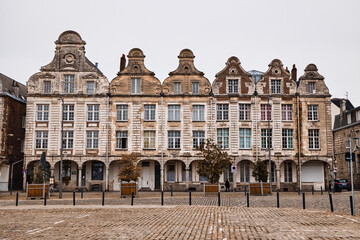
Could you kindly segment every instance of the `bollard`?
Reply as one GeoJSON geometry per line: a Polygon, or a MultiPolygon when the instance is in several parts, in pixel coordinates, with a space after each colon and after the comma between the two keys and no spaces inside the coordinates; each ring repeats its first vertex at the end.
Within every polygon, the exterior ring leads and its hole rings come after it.
{"type": "Polygon", "coordinates": [[[81,187],[81,199],[83,199],[83,187],[81,187]]]}
{"type": "Polygon", "coordinates": [[[221,206],[221,201],[220,192],[218,192],[218,206],[221,206]]]}
{"type": "Polygon", "coordinates": [[[303,192],[303,209],[307,208],[306,207],[305,202],[305,192],[303,192]]]}
{"type": "Polygon", "coordinates": [[[298,187],[298,194],[300,197],[300,187],[298,187]]]}
{"type": "Polygon", "coordinates": [[[249,193],[247,193],[246,197],[247,195],[247,206],[249,209],[249,193]]]}
{"type": "Polygon", "coordinates": [[[332,195],[330,193],[329,196],[330,206],[331,212],[334,212],[333,203],[332,199],[332,195]]]}
{"type": "Polygon", "coordinates": [[[245,185],[245,191],[244,192],[246,197],[247,193],[247,189],[245,185]]]}
{"type": "Polygon", "coordinates": [[[314,187],[312,185],[312,195],[314,195],[314,187]]]}
{"type": "Polygon", "coordinates": [[[323,189],[321,185],[321,195],[323,195],[323,189]]]}
{"type": "Polygon", "coordinates": [[[277,192],[277,208],[281,207],[280,206],[279,197],[279,192],[277,192]]]}
{"type": "Polygon", "coordinates": [[[328,194],[330,194],[330,186],[329,184],[328,190],[328,194]]]}
{"type": "Polygon", "coordinates": [[[132,192],[131,197],[131,206],[133,206],[134,196],[134,192],[132,192]]]}
{"type": "Polygon", "coordinates": [[[10,196],[12,196],[12,186],[10,189],[10,196]]]}
{"type": "Polygon", "coordinates": [[[75,206],[75,191],[73,191],[73,206],[75,206]]]}
{"type": "Polygon", "coordinates": [[[353,202],[353,198],[354,197],[350,196],[350,200],[351,212],[352,217],[354,214],[353,202]]]}
{"type": "Polygon", "coordinates": [[[44,206],[46,206],[47,202],[46,204],[47,200],[47,195],[45,193],[44,202],[44,206]]]}
{"type": "Polygon", "coordinates": [[[164,205],[164,193],[162,190],[161,195],[161,205],[164,205]]]}
{"type": "Polygon", "coordinates": [[[171,191],[171,197],[173,197],[173,189],[172,185],[170,185],[171,191]]]}
{"type": "Polygon", "coordinates": [[[18,206],[18,201],[19,193],[17,193],[16,196],[16,206],[18,206]]]}
{"type": "Polygon", "coordinates": [[[104,206],[105,198],[105,192],[103,192],[102,197],[102,206],[104,206]]]}
{"type": "Polygon", "coordinates": [[[192,203],[191,200],[191,191],[189,191],[189,203],[190,207],[192,203]]]}

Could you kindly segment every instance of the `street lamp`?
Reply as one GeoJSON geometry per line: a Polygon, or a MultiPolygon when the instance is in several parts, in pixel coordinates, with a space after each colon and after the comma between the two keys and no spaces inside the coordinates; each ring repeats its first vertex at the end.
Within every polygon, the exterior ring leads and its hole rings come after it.
{"type": "MultiPolygon", "coordinates": [[[[352,209],[354,209],[354,194],[353,177],[353,165],[352,160],[353,162],[352,155],[352,140],[349,136],[348,141],[348,147],[345,147],[349,149],[349,153],[350,157],[349,158],[350,162],[350,166],[351,182],[352,199],[352,209]]],[[[354,140],[358,140],[360,138],[356,137],[355,136],[354,140]]],[[[355,145],[356,147],[356,144],[355,145]]]]}
{"type": "Polygon", "coordinates": [[[61,135],[60,158],[60,176],[59,193],[59,199],[63,198],[62,197],[63,179],[63,160],[63,117],[64,105],[64,101],[62,97],[61,97],[57,99],[62,101],[61,112],[61,116],[60,114],[61,120],[61,135]]]}

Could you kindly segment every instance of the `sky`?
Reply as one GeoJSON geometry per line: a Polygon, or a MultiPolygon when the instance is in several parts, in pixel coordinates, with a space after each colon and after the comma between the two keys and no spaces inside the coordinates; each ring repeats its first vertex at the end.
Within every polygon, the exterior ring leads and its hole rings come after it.
{"type": "Polygon", "coordinates": [[[360,0],[291,0],[221,0],[151,0],[124,1],[120,0],[59,0],[55,1],[43,0],[0,0],[0,72],[20,82],[25,84],[31,75],[39,71],[40,67],[46,65],[53,59],[55,48],[54,42],[63,31],[72,30],[77,31],[86,42],[86,55],[93,63],[98,62],[99,68],[110,81],[115,78],[119,68],[121,54],[127,55],[132,48],[141,48],[146,56],[145,65],[162,82],[178,65],[178,55],[183,48],[190,48],[195,55],[195,65],[212,83],[216,74],[223,69],[228,58],[234,56],[239,58],[244,69],[249,71],[254,69],[265,72],[273,59],[278,58],[289,70],[295,63],[298,70],[298,77],[303,75],[305,67],[311,63],[316,64],[320,74],[324,76],[332,97],[346,98],[346,94],[354,106],[360,106],[360,38],[360,0]]]}

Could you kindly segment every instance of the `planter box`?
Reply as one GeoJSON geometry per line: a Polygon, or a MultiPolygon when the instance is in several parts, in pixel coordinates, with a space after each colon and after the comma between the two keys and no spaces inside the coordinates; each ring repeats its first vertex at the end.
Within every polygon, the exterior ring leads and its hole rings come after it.
{"type": "Polygon", "coordinates": [[[220,184],[215,184],[205,183],[203,186],[203,192],[205,197],[206,195],[207,194],[218,194],[216,193],[220,192],[220,184]]]}
{"type": "Polygon", "coordinates": [[[138,195],[138,186],[136,182],[128,183],[119,182],[120,188],[120,197],[131,196],[133,191],[135,197],[139,196],[138,195]]]}
{"type": "Polygon", "coordinates": [[[259,196],[266,195],[270,195],[271,191],[270,190],[270,183],[250,183],[250,195],[261,195],[259,196]]]}
{"type": "Polygon", "coordinates": [[[34,198],[45,198],[45,194],[48,199],[49,195],[49,184],[27,184],[26,191],[27,195],[27,199],[29,198],[33,199],[34,198]]]}

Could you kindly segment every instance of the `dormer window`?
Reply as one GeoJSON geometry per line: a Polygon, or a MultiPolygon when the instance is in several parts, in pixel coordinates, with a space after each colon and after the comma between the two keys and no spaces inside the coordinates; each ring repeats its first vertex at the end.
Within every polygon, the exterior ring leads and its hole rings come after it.
{"type": "Polygon", "coordinates": [[[316,92],[316,86],[315,82],[308,82],[308,93],[313,94],[317,93],[316,92]]]}
{"type": "Polygon", "coordinates": [[[43,90],[44,88],[44,93],[51,93],[51,81],[44,81],[44,85],[43,88],[44,86],[43,90]]]}
{"type": "Polygon", "coordinates": [[[131,80],[131,93],[135,94],[139,94],[140,92],[140,78],[134,78],[132,79],[131,80]]]}
{"type": "Polygon", "coordinates": [[[74,93],[74,75],[64,75],[64,93],[74,93]]]}
{"type": "Polygon", "coordinates": [[[272,79],[271,82],[271,93],[274,94],[280,94],[281,92],[281,80],[279,79],[272,79]]]}
{"type": "Polygon", "coordinates": [[[351,113],[347,113],[347,124],[351,124],[351,113]]]}
{"type": "Polygon", "coordinates": [[[192,83],[192,94],[199,94],[199,84],[197,81],[196,83],[192,83]]]}
{"type": "Polygon", "coordinates": [[[93,81],[88,81],[87,84],[87,93],[94,93],[95,91],[95,82],[93,81]]]}
{"type": "Polygon", "coordinates": [[[229,79],[228,82],[228,93],[238,93],[238,80],[236,79],[229,79]]]}
{"type": "Polygon", "coordinates": [[[181,92],[181,83],[179,82],[175,82],[174,85],[174,94],[180,94],[181,92]]]}

